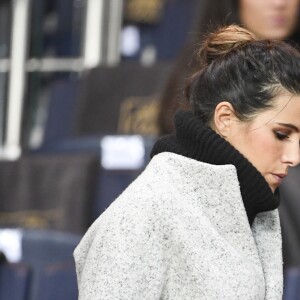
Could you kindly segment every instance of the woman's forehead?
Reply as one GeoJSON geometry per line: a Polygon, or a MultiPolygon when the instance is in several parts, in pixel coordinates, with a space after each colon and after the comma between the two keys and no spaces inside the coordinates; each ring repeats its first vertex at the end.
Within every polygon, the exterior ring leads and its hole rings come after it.
{"type": "Polygon", "coordinates": [[[258,114],[256,119],[259,121],[269,123],[293,124],[295,127],[300,128],[300,95],[296,95],[289,93],[283,93],[274,98],[274,103],[273,107],[272,107],[267,110],[263,112],[258,114]]]}

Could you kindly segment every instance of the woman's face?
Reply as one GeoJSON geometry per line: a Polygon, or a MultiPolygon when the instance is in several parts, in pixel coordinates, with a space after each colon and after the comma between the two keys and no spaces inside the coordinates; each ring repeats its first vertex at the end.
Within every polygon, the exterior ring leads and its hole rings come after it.
{"type": "Polygon", "coordinates": [[[250,122],[234,121],[229,133],[225,138],[250,161],[264,177],[273,192],[280,184],[288,172],[288,168],[295,166],[300,163],[300,97],[287,92],[275,98],[275,107],[259,114],[250,122]]]}
{"type": "Polygon", "coordinates": [[[239,10],[240,20],[245,27],[261,38],[277,39],[282,40],[290,36],[295,28],[297,22],[300,2],[299,0],[240,0],[239,5],[240,5],[239,10]]]}

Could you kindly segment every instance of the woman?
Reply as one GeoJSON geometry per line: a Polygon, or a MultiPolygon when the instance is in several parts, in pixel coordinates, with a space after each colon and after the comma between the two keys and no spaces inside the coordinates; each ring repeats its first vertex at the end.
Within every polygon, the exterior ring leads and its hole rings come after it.
{"type": "Polygon", "coordinates": [[[300,27],[299,10],[300,0],[294,0],[286,1],[270,0],[200,0],[199,4],[197,20],[195,27],[195,31],[189,35],[189,39],[178,58],[168,81],[162,94],[158,116],[158,130],[160,135],[168,134],[174,131],[173,117],[175,112],[180,108],[187,108],[182,92],[187,77],[195,72],[195,47],[197,48],[202,41],[207,31],[211,31],[220,26],[234,24],[240,24],[257,35],[260,38],[265,39],[266,38],[284,40],[294,43],[300,43],[300,27]]]}
{"type": "Polygon", "coordinates": [[[229,26],[209,35],[200,51],[201,67],[193,77],[187,93],[193,112],[179,112],[175,117],[176,134],[159,139],[152,151],[152,159],[146,169],[98,219],[89,230],[75,251],[80,299],[274,299],[282,299],[282,260],[280,227],[277,208],[280,200],[273,194],[288,172],[288,168],[299,164],[300,118],[300,53],[284,42],[260,41],[250,32],[238,26],[229,26]]]}

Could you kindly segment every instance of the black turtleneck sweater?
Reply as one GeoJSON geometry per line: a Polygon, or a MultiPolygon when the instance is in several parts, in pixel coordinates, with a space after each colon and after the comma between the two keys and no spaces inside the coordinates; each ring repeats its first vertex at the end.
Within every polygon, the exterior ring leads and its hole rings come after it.
{"type": "Polygon", "coordinates": [[[225,165],[230,164],[236,167],[238,178],[240,185],[241,193],[250,225],[252,224],[257,213],[276,209],[279,205],[279,198],[275,196],[264,178],[252,164],[239,152],[229,143],[220,136],[212,129],[204,125],[202,121],[190,112],[181,111],[176,114],[175,119],[175,135],[171,135],[164,137],[157,141],[152,150],[151,157],[162,152],[170,152],[174,153],[203,162],[215,165],[225,165]]]}

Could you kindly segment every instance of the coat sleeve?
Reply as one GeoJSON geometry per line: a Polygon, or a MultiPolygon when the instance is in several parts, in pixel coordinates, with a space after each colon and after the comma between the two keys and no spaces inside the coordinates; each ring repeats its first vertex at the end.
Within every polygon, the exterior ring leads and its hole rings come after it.
{"type": "Polygon", "coordinates": [[[126,207],[116,204],[109,208],[94,224],[89,230],[75,251],[74,254],[76,265],[79,293],[79,300],[132,299],[154,300],[160,298],[166,278],[166,273],[168,268],[167,241],[161,218],[155,212],[155,207],[150,211],[146,209],[144,210],[134,206],[126,207]]]}

